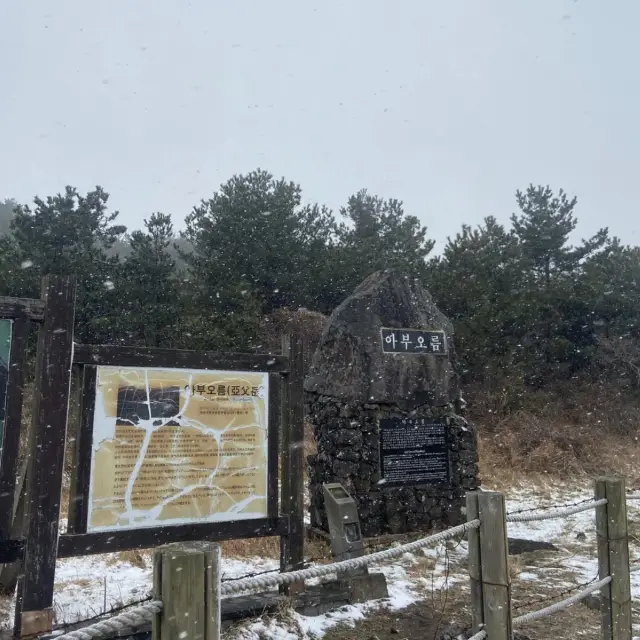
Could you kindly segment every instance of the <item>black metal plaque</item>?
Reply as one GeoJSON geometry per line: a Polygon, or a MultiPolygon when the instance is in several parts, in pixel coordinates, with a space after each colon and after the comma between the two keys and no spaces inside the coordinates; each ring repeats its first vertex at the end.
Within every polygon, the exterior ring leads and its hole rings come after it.
{"type": "Polygon", "coordinates": [[[398,353],[421,354],[447,355],[447,346],[446,337],[444,331],[431,331],[415,329],[401,329],[381,328],[382,347],[383,353],[398,353]]]}
{"type": "Polygon", "coordinates": [[[450,469],[446,425],[426,418],[385,418],[380,420],[380,443],[381,477],[385,486],[412,485],[423,485],[428,484],[441,485],[450,483],[450,469]]]}

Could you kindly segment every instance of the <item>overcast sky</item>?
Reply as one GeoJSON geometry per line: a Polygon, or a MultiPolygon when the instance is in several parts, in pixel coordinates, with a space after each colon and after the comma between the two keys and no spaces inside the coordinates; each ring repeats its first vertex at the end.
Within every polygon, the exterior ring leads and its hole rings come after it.
{"type": "Polygon", "coordinates": [[[171,212],[179,223],[190,208],[233,174],[260,167],[302,184],[305,198],[338,208],[352,192],[364,187],[382,196],[403,199],[406,211],[418,216],[441,245],[465,223],[476,225],[488,214],[506,221],[515,208],[514,191],[534,181],[578,195],[579,236],[588,236],[604,225],[626,242],[640,244],[638,158],[640,147],[640,2],[636,0],[400,0],[251,0],[243,2],[222,0],[0,0],[0,196],[27,202],[35,195],[51,195],[70,183],[85,192],[97,183],[107,188],[124,224],[137,228],[152,211],[171,212]]]}

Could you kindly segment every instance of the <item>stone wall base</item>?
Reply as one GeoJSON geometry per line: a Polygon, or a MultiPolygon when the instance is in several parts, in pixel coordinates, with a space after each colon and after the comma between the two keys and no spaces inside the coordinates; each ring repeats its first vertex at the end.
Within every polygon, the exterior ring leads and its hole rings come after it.
{"type": "Polygon", "coordinates": [[[464,522],[462,510],[465,503],[465,493],[479,487],[478,472],[477,438],[475,428],[449,407],[422,406],[410,412],[404,411],[393,405],[370,404],[358,405],[342,402],[334,398],[306,393],[307,415],[313,427],[318,452],[308,458],[311,526],[328,531],[322,487],[323,483],[340,481],[357,502],[363,536],[369,537],[450,527],[464,522]],[[403,417],[424,417],[447,424],[451,481],[448,487],[429,486],[387,487],[380,476],[379,438],[378,427],[380,418],[403,417]]]}

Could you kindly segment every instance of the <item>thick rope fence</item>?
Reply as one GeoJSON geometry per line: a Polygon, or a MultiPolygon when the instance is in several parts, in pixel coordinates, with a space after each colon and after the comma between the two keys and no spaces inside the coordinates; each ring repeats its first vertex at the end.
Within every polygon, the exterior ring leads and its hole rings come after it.
{"type": "Polygon", "coordinates": [[[152,601],[133,609],[119,614],[111,618],[97,622],[87,627],[64,634],[65,635],[56,636],[56,640],[98,640],[112,638],[132,630],[138,629],[147,626],[152,620],[154,616],[162,611],[163,607],[163,602],[156,600],[152,601]]]}
{"type": "Polygon", "coordinates": [[[523,625],[552,615],[570,607],[584,599],[588,596],[611,582],[611,577],[609,576],[601,580],[586,588],[574,595],[547,607],[534,612],[528,613],[513,619],[514,626],[523,625]]]}
{"type": "Polygon", "coordinates": [[[559,508],[553,511],[538,513],[522,513],[506,514],[506,522],[517,522],[521,523],[526,522],[542,521],[563,518],[593,509],[599,506],[603,506],[607,504],[607,499],[605,498],[599,500],[575,505],[565,508],[559,508]]]}
{"type": "MultiPolygon", "coordinates": [[[[405,555],[458,536],[481,527],[481,519],[475,518],[462,524],[415,541],[363,556],[330,564],[313,566],[300,570],[275,574],[263,573],[224,582],[220,585],[220,596],[228,596],[283,587],[315,578],[321,578],[339,572],[347,572],[392,561],[405,555]]],[[[86,627],[56,636],[56,640],[101,640],[128,633],[149,625],[155,616],[163,610],[162,600],[152,600],[147,603],[86,627]]],[[[613,578],[609,575],[589,584],[577,593],[541,609],[512,618],[512,626],[519,627],[555,614],[572,606],[611,583],[613,578]]],[[[550,511],[536,511],[528,510],[505,514],[505,522],[532,522],[564,518],[609,504],[606,497],[561,507],[551,507],[550,511]]],[[[467,640],[483,640],[489,637],[485,629],[480,629],[467,640]]],[[[628,569],[629,574],[640,571],[640,563],[628,569]]]]}
{"type": "MultiPolygon", "coordinates": [[[[512,622],[515,627],[529,623],[553,615],[574,605],[611,582],[611,577],[610,576],[598,581],[572,596],[542,609],[514,618],[512,622]]],[[[485,630],[481,630],[469,638],[469,640],[482,640],[488,636],[485,630]]]]}
{"type": "Polygon", "coordinates": [[[476,519],[419,540],[392,548],[356,558],[296,571],[274,575],[248,579],[230,583],[226,583],[221,586],[221,594],[226,595],[290,585],[294,583],[313,578],[320,578],[338,572],[353,571],[371,565],[389,561],[400,557],[407,553],[412,553],[427,546],[455,537],[469,530],[480,526],[480,521],[476,519]]]}
{"type": "MultiPolygon", "coordinates": [[[[244,593],[251,591],[259,591],[300,582],[313,578],[320,578],[341,571],[357,569],[374,564],[391,561],[404,555],[457,536],[480,526],[480,520],[473,520],[413,542],[357,558],[343,561],[275,575],[261,575],[221,584],[221,595],[244,593]]],[[[112,637],[118,633],[126,632],[149,624],[155,614],[162,610],[162,602],[154,600],[138,608],[118,615],[106,621],[99,622],[87,627],[58,636],[55,640],[94,640],[112,637]]]]}

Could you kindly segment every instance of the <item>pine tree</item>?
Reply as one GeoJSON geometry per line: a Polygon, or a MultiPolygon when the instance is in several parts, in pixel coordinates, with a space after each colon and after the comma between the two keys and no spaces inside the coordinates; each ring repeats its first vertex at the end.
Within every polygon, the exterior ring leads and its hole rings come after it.
{"type": "Polygon", "coordinates": [[[426,268],[426,258],[436,243],[427,237],[427,228],[421,225],[417,217],[405,214],[402,201],[394,199],[384,199],[362,190],[348,198],[347,205],[339,211],[344,221],[338,227],[335,239],[329,246],[330,257],[323,277],[328,285],[324,295],[322,311],[330,311],[366,277],[375,271],[394,268],[404,273],[418,277],[424,276],[426,268]]]}
{"type": "Polygon", "coordinates": [[[576,271],[584,259],[603,247],[608,239],[608,229],[602,229],[590,239],[575,247],[569,245],[570,234],[576,229],[577,221],[574,215],[577,198],[569,199],[561,188],[556,197],[549,187],[530,185],[525,193],[516,191],[516,200],[521,211],[520,215],[513,214],[511,218],[514,232],[519,241],[523,255],[537,280],[545,286],[550,286],[551,280],[576,271]]]}
{"type": "Polygon", "coordinates": [[[584,275],[584,263],[597,254],[608,243],[608,232],[605,227],[591,238],[574,247],[569,244],[571,235],[577,225],[574,210],[578,201],[575,197],[570,200],[562,189],[555,196],[549,187],[530,185],[525,193],[518,191],[516,197],[521,213],[512,217],[513,228],[523,256],[523,272],[527,277],[527,284],[522,293],[522,305],[517,320],[526,330],[522,337],[523,355],[529,381],[540,386],[557,376],[567,377],[588,365],[595,346],[590,320],[590,302],[580,295],[580,284],[584,275]]]}
{"type": "Polygon", "coordinates": [[[174,239],[174,233],[170,215],[155,212],[149,219],[144,221],[146,232],[134,230],[129,240],[130,252],[120,268],[118,282],[118,290],[123,307],[123,311],[119,318],[120,334],[127,343],[155,347],[173,347],[183,342],[180,333],[181,320],[180,287],[175,261],[170,254],[169,250],[174,239]]]}
{"type": "Polygon", "coordinates": [[[82,197],[74,187],[66,187],[65,193],[44,199],[34,198],[34,209],[26,205],[16,205],[15,215],[11,223],[13,274],[22,268],[21,285],[23,295],[39,297],[40,277],[47,274],[74,275],[78,277],[78,301],[76,315],[76,334],[79,340],[89,342],[108,342],[114,338],[111,326],[106,317],[117,303],[117,298],[111,291],[118,265],[118,257],[108,258],[106,252],[127,229],[123,226],[114,224],[119,212],[109,212],[107,207],[109,195],[99,186],[82,197]]]}
{"type": "Polygon", "coordinates": [[[453,239],[449,238],[442,255],[430,262],[427,284],[441,309],[453,322],[456,333],[456,350],[463,363],[463,378],[468,381],[481,379],[490,376],[500,376],[504,369],[512,365],[517,356],[519,337],[513,321],[518,292],[521,288],[521,256],[516,238],[492,217],[487,217],[483,224],[474,229],[466,224],[453,239]]]}
{"type": "Polygon", "coordinates": [[[195,290],[195,301],[206,310],[205,314],[219,317],[226,328],[224,333],[237,346],[250,344],[255,337],[254,328],[262,315],[280,307],[314,306],[318,269],[326,260],[326,245],[335,225],[331,213],[325,208],[313,205],[301,206],[301,188],[295,183],[275,179],[267,172],[258,170],[245,175],[235,175],[207,200],[202,202],[187,218],[184,236],[193,246],[193,253],[184,255],[195,290]],[[231,339],[232,334],[238,334],[238,340],[231,339]]]}

